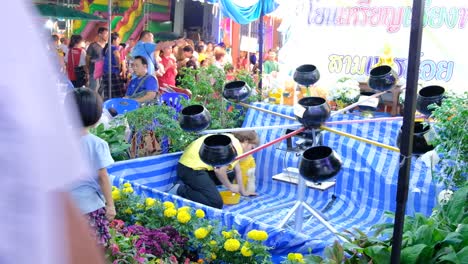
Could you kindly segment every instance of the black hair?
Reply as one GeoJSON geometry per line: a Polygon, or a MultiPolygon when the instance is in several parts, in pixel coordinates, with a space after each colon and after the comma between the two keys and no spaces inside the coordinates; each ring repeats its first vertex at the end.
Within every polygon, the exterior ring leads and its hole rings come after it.
{"type": "Polygon", "coordinates": [[[126,48],[127,45],[124,43],[120,43],[119,45],[124,48],[126,48]]]}
{"type": "Polygon", "coordinates": [[[200,45],[200,44],[196,46],[196,50],[198,53],[202,53],[204,48],[204,45],[200,45]]]}
{"type": "Polygon", "coordinates": [[[80,43],[83,39],[84,38],[80,35],[72,35],[70,39],[69,47],[70,49],[74,47],[76,44],[80,43]]]}
{"type": "Polygon", "coordinates": [[[139,60],[140,60],[143,65],[148,66],[148,62],[146,58],[142,56],[135,56],[134,59],[134,61],[138,59],[139,60]]]}
{"type": "Polygon", "coordinates": [[[146,35],[151,34],[151,31],[145,30],[144,30],[140,33],[139,40],[142,40],[146,35]]]}
{"type": "MultiPolygon", "coordinates": [[[[112,43],[112,42],[116,40],[118,37],[119,39],[119,34],[117,32],[113,32],[111,35],[111,45],[112,43]]],[[[106,53],[109,45],[109,43],[106,43],[106,44],[102,52],[102,54],[104,57],[106,53]]]]}
{"type": "Polygon", "coordinates": [[[54,42],[59,41],[59,36],[55,34],[54,34],[50,37],[52,37],[52,41],[54,42]]]}
{"type": "Polygon", "coordinates": [[[72,91],[67,94],[65,100],[65,104],[75,104],[81,119],[83,127],[89,127],[94,125],[100,120],[102,113],[103,103],[101,97],[94,91],[88,88],[84,87],[82,88],[76,88],[72,91]]]}
{"type": "Polygon", "coordinates": [[[108,31],[108,28],[104,27],[99,27],[97,32],[98,34],[102,34],[104,32],[108,31]]]}
{"type": "Polygon", "coordinates": [[[193,52],[193,50],[192,46],[188,45],[186,45],[183,49],[184,52],[193,52]]]}
{"type": "Polygon", "coordinates": [[[197,69],[197,65],[195,61],[191,60],[189,60],[188,62],[187,60],[186,67],[188,68],[197,69]]]}

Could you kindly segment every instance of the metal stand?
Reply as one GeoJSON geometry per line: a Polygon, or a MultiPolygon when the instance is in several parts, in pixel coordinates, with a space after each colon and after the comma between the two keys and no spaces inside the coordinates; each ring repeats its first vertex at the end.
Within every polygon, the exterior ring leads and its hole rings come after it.
{"type": "MultiPolygon", "coordinates": [[[[308,211],[329,230],[336,235],[339,232],[325,220],[318,212],[305,202],[305,196],[306,184],[304,179],[301,175],[298,178],[298,194],[297,201],[294,201],[266,209],[260,212],[256,211],[246,215],[257,215],[279,210],[285,208],[291,208],[283,220],[282,219],[278,225],[278,228],[282,228],[289,221],[291,217],[295,214],[295,224],[294,222],[295,231],[299,232],[302,231],[303,223],[303,210],[305,209],[308,211]]],[[[315,130],[312,130],[313,140],[312,146],[317,146],[317,141],[315,135],[315,130]]],[[[340,236],[337,237],[341,240],[344,241],[340,236]]]]}

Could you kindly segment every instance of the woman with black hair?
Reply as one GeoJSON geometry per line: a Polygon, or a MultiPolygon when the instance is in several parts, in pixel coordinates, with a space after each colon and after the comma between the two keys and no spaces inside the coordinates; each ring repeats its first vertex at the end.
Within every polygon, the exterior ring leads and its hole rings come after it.
{"type": "Polygon", "coordinates": [[[65,61],[67,70],[67,74],[69,79],[77,89],[79,87],[85,86],[87,82],[86,78],[87,74],[86,59],[86,52],[84,48],[84,41],[82,35],[72,35],[70,40],[69,47],[69,51],[65,57],[65,61]]]}
{"type": "Polygon", "coordinates": [[[114,32],[111,35],[110,50],[109,47],[109,43],[104,46],[103,52],[104,62],[102,82],[103,82],[102,88],[99,92],[99,94],[103,94],[104,101],[111,98],[119,98],[123,97],[125,93],[122,80],[120,76],[121,70],[121,58],[119,48],[120,41],[120,37],[118,33],[114,32]],[[111,56],[111,92],[109,96],[109,56],[111,56]]]}
{"type": "Polygon", "coordinates": [[[131,98],[141,103],[147,103],[153,101],[156,97],[159,88],[158,83],[156,79],[153,75],[148,74],[148,62],[145,57],[140,56],[136,56],[131,66],[132,66],[133,70],[136,75],[130,82],[125,96],[127,98],[131,98]]]}

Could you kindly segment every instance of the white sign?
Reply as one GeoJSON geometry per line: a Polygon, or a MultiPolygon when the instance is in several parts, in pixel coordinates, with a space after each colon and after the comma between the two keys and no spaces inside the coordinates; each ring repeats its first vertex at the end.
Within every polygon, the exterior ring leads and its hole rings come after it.
{"type": "MultiPolygon", "coordinates": [[[[393,63],[392,67],[396,70],[401,78],[406,78],[409,49],[409,40],[411,23],[412,1],[407,0],[295,0],[283,5],[283,21],[280,29],[285,37],[285,43],[279,54],[279,59],[283,69],[291,74],[297,66],[304,64],[315,64],[322,75],[320,82],[334,83],[341,76],[351,76],[360,81],[366,81],[371,68],[382,58],[393,63]]],[[[449,89],[460,91],[467,90],[468,72],[468,56],[466,52],[466,44],[468,40],[468,1],[456,0],[426,0],[425,10],[423,40],[421,52],[420,79],[423,83],[437,83],[449,89]]]]}
{"type": "Polygon", "coordinates": [[[240,45],[240,50],[242,51],[246,51],[252,53],[253,53],[257,52],[258,48],[258,42],[257,38],[250,37],[246,36],[242,36],[241,38],[240,45]]]}

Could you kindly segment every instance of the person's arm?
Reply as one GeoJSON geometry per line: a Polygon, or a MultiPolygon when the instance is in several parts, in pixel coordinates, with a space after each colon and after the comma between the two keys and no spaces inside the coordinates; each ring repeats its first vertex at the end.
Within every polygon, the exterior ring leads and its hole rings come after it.
{"type": "Polygon", "coordinates": [[[239,193],[243,196],[253,196],[258,195],[255,193],[246,191],[242,180],[242,171],[241,171],[239,163],[237,163],[234,168],[236,179],[236,180],[238,184],[239,193]]]}
{"type": "Polygon", "coordinates": [[[93,51],[93,44],[90,44],[90,45],[87,50],[86,53],[86,68],[90,68],[91,61],[91,57],[93,54],[92,49],[93,51]]]}
{"type": "Polygon", "coordinates": [[[117,66],[119,69],[120,71],[121,69],[121,63],[120,54],[119,50],[115,50],[113,53],[114,57],[115,57],[117,66]]]}
{"type": "MultiPolygon", "coordinates": [[[[238,187],[230,182],[227,175],[227,166],[223,166],[221,167],[215,167],[214,170],[216,176],[219,180],[225,187],[233,192],[239,192],[239,187],[238,187]]],[[[237,177],[237,171],[236,173],[236,179],[237,177]]]]}
{"type": "Polygon", "coordinates": [[[154,91],[147,91],[145,95],[141,97],[137,98],[135,98],[133,99],[139,102],[139,103],[143,103],[149,101],[150,101],[156,98],[156,92],[154,91]]]}
{"type": "Polygon", "coordinates": [[[106,167],[98,170],[98,181],[102,192],[106,201],[106,217],[107,217],[109,221],[113,220],[116,214],[114,202],[112,198],[112,191],[106,167]]]}

